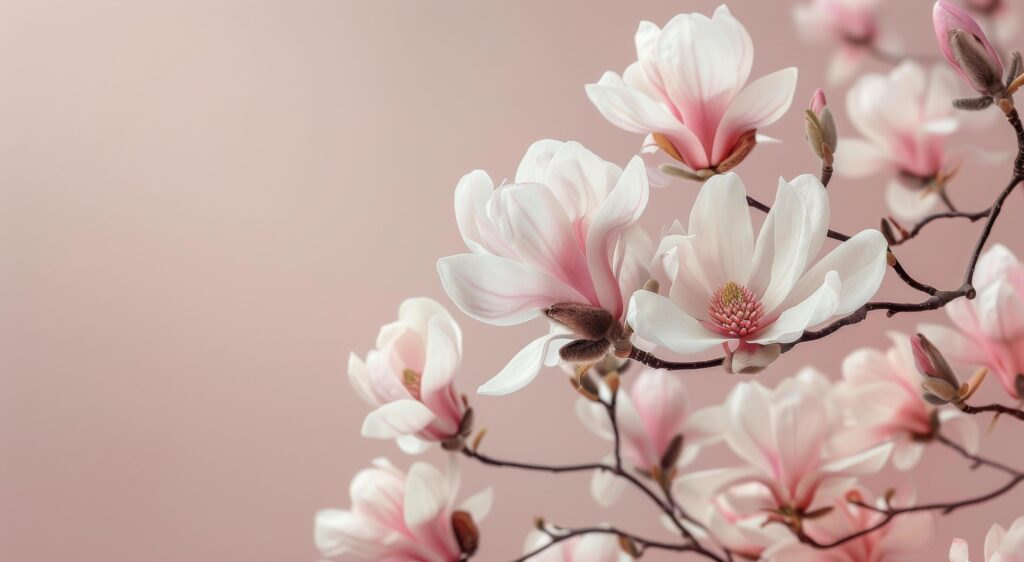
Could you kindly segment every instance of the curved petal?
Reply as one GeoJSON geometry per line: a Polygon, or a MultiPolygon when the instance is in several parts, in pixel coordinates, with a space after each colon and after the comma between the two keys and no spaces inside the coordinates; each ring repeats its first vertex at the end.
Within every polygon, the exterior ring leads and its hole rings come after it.
{"type": "Polygon", "coordinates": [[[968,562],[969,552],[968,544],[965,540],[958,538],[954,538],[950,547],[949,556],[950,562],[968,562]]]}
{"type": "Polygon", "coordinates": [[[474,521],[478,524],[484,520],[491,511],[493,504],[493,487],[488,487],[483,490],[466,499],[458,508],[471,514],[474,521]]]}
{"type": "Polygon", "coordinates": [[[430,443],[419,438],[415,435],[402,435],[397,438],[396,442],[401,451],[409,455],[417,455],[421,454],[430,448],[430,443]]]}
{"type": "Polygon", "coordinates": [[[730,340],[712,332],[695,319],[689,316],[668,298],[648,291],[638,291],[632,297],[629,308],[628,322],[634,329],[639,337],[678,353],[696,353],[730,340]]]}
{"type": "Polygon", "coordinates": [[[784,115],[792,103],[797,79],[797,69],[793,66],[759,78],[747,86],[733,99],[718,125],[712,155],[712,163],[718,163],[728,156],[740,136],[749,131],[758,129],[775,122],[784,115]]]}
{"type": "Polygon", "coordinates": [[[975,454],[980,450],[980,431],[973,417],[956,410],[948,408],[939,409],[939,421],[942,434],[965,449],[968,453],[975,454]]]}
{"type": "Polygon", "coordinates": [[[749,280],[752,265],[754,241],[750,213],[747,202],[745,186],[734,172],[713,176],[704,183],[693,205],[688,225],[689,231],[696,239],[695,248],[700,260],[700,266],[705,269],[712,287],[720,287],[729,281],[746,286],[749,280]]]}
{"type": "Polygon", "coordinates": [[[379,404],[373,392],[365,363],[353,352],[349,356],[348,369],[347,371],[350,384],[362,400],[368,404],[375,407],[379,404]]]}
{"type": "Polygon", "coordinates": [[[477,219],[486,215],[486,205],[494,190],[494,182],[484,170],[474,170],[461,178],[455,189],[455,209],[456,221],[461,235],[467,246],[473,253],[490,253],[487,243],[480,233],[477,219]]]}
{"type": "Polygon", "coordinates": [[[924,452],[924,446],[920,443],[907,440],[901,441],[895,444],[892,454],[892,464],[898,470],[903,471],[907,471],[915,467],[920,460],[924,452]]]}
{"type": "Polygon", "coordinates": [[[974,279],[975,285],[981,287],[992,283],[1012,271],[1019,269],[1020,263],[1016,256],[1005,245],[997,243],[993,245],[981,255],[976,266],[974,279]]]}
{"type": "Polygon", "coordinates": [[[812,244],[820,247],[820,241],[813,239],[818,236],[824,237],[824,232],[811,232],[812,223],[811,212],[804,204],[804,199],[794,187],[780,178],[775,201],[767,216],[757,239],[753,257],[753,271],[749,289],[759,296],[765,312],[770,315],[783,302],[804,273],[812,244]]]}
{"type": "Polygon", "coordinates": [[[909,222],[916,222],[923,218],[930,213],[939,205],[941,200],[938,194],[929,189],[909,187],[902,182],[894,179],[888,183],[885,194],[886,202],[889,209],[897,219],[909,222]]]}
{"type": "Polygon", "coordinates": [[[518,352],[500,372],[478,388],[478,394],[499,396],[509,394],[525,387],[537,376],[544,365],[551,360],[549,356],[549,347],[560,340],[569,341],[575,338],[570,334],[551,333],[536,339],[518,352]]]}
{"type": "Polygon", "coordinates": [[[840,138],[834,160],[834,166],[838,174],[851,178],[865,178],[882,170],[890,164],[890,158],[883,149],[873,143],[863,139],[855,138],[840,138]]]}
{"type": "Polygon", "coordinates": [[[453,379],[461,361],[461,333],[455,321],[446,315],[431,318],[428,331],[426,358],[420,384],[420,399],[437,414],[453,421],[460,416],[459,407],[451,390],[453,379]]]}
{"type": "Polygon", "coordinates": [[[362,436],[370,438],[392,439],[405,435],[417,433],[425,428],[435,419],[435,415],[427,406],[416,400],[407,399],[391,402],[383,405],[367,415],[362,426],[362,436]]]}
{"type": "MultiPolygon", "coordinates": [[[[610,471],[602,470],[596,470],[593,474],[590,485],[591,495],[597,503],[605,507],[609,507],[618,501],[627,485],[627,481],[610,471]]],[[[615,459],[607,458],[604,461],[613,463],[615,459]]]]}
{"type": "Polygon", "coordinates": [[[424,462],[418,462],[413,464],[407,475],[404,499],[404,522],[407,528],[414,531],[419,528],[430,524],[445,511],[449,504],[452,493],[449,486],[447,477],[432,465],[424,462]]]}
{"type": "Polygon", "coordinates": [[[840,298],[834,314],[839,315],[849,314],[867,302],[878,290],[887,268],[886,256],[888,245],[881,233],[875,230],[865,230],[844,241],[810,269],[797,284],[787,300],[787,304],[804,299],[813,290],[820,286],[823,280],[829,272],[836,272],[841,280],[840,298]]]}
{"type": "Polygon", "coordinates": [[[841,284],[838,273],[831,271],[826,274],[819,288],[807,298],[795,305],[788,308],[773,322],[762,331],[757,333],[757,338],[749,342],[764,345],[772,343],[787,343],[797,340],[808,328],[818,325],[836,314],[837,308],[840,304],[841,284]]]}
{"type": "Polygon", "coordinates": [[[586,298],[573,288],[543,272],[518,262],[502,257],[480,254],[461,254],[440,259],[437,264],[443,287],[451,300],[466,314],[478,320],[500,326],[520,324],[539,315],[542,310],[558,302],[589,302],[586,298]]]}
{"type": "Polygon", "coordinates": [[[885,443],[857,454],[835,460],[821,468],[821,472],[833,475],[856,476],[862,476],[877,473],[883,468],[888,460],[893,448],[893,443],[885,443]]]}

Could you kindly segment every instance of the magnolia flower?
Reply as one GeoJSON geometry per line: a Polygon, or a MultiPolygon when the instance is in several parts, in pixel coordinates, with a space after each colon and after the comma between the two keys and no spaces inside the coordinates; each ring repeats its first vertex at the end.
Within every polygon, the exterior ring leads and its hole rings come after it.
{"type": "MultiPolygon", "coordinates": [[[[622,551],[617,536],[611,533],[591,533],[564,540],[547,548],[538,554],[527,559],[531,562],[628,562],[633,559],[622,551]]],[[[550,536],[538,530],[533,530],[527,536],[524,553],[533,552],[551,543],[550,536]]]]}
{"type": "Polygon", "coordinates": [[[934,29],[939,46],[944,56],[957,72],[978,92],[987,96],[1000,96],[1006,91],[1002,76],[1003,69],[999,56],[978,23],[963,9],[947,0],[939,0],[934,4],[933,15],[934,29]]]}
{"type": "MultiPolygon", "coordinates": [[[[679,377],[665,371],[645,368],[638,373],[628,376],[635,381],[629,388],[621,388],[616,399],[616,415],[620,436],[623,456],[637,471],[662,483],[670,483],[678,470],[688,465],[696,458],[701,446],[715,440],[721,430],[721,408],[708,408],[692,413],[688,407],[685,387],[679,377]]],[[[577,413],[583,424],[600,436],[610,441],[615,437],[604,406],[582,397],[577,404],[577,413]]],[[[603,505],[610,505],[616,501],[627,483],[613,474],[602,471],[595,471],[592,482],[592,492],[596,500],[603,505]]],[[[605,388],[601,393],[610,394],[605,388]]]]}
{"type": "Polygon", "coordinates": [[[399,319],[381,328],[378,335],[376,347],[367,354],[365,362],[352,352],[349,359],[348,376],[352,386],[365,402],[376,408],[365,418],[361,433],[366,437],[395,439],[403,450],[410,453],[421,452],[429,443],[460,437],[460,430],[470,429],[461,425],[467,409],[454,390],[453,379],[461,361],[462,349],[462,335],[459,327],[444,307],[429,298],[413,298],[403,302],[399,309],[399,319]]]}
{"type": "MultiPolygon", "coordinates": [[[[934,526],[934,517],[930,512],[903,514],[884,526],[863,536],[826,550],[821,550],[799,542],[788,541],[770,549],[764,557],[768,560],[783,562],[892,562],[917,559],[920,552],[930,541],[934,526]]],[[[830,543],[876,526],[885,516],[878,512],[849,502],[845,497],[835,500],[833,509],[823,516],[804,522],[804,531],[813,539],[821,543],[830,543]]],[[[913,505],[912,494],[902,493],[891,498],[890,504],[901,508],[913,505]]],[[[865,504],[871,504],[867,492],[859,490],[854,493],[865,504]]],[[[886,503],[880,500],[874,503],[880,509],[885,509],[886,503]]]]}
{"type": "Polygon", "coordinates": [[[980,438],[977,426],[971,417],[953,408],[937,409],[923,400],[921,390],[922,378],[915,367],[908,337],[891,332],[892,347],[885,352],[868,348],[857,350],[843,361],[843,381],[836,386],[837,395],[854,427],[858,429],[867,445],[890,441],[895,443],[892,458],[893,465],[900,470],[909,470],[917,464],[923,453],[926,444],[939,429],[944,436],[958,443],[971,453],[977,453],[980,438]]]}
{"type": "Polygon", "coordinates": [[[974,282],[978,297],[972,300],[958,299],[951,302],[944,309],[957,330],[937,325],[924,326],[922,330],[947,359],[961,365],[984,366],[997,375],[1008,394],[1015,399],[1024,399],[1024,336],[1024,267],[1010,250],[1002,245],[996,244],[982,255],[975,270],[974,282]]]}
{"type": "MultiPolygon", "coordinates": [[[[1024,517],[1020,517],[1014,521],[1009,530],[1004,529],[1001,525],[996,524],[991,527],[986,537],[984,548],[984,558],[979,562],[1024,562],[1024,517]]],[[[962,539],[954,539],[951,546],[949,556],[950,562],[968,562],[968,544],[962,539]]]]}
{"type": "Polygon", "coordinates": [[[836,159],[836,169],[841,174],[856,178],[865,177],[887,169],[899,175],[890,182],[886,194],[888,206],[895,217],[913,222],[928,214],[940,201],[940,191],[946,178],[957,166],[947,148],[947,140],[960,126],[956,110],[951,103],[959,90],[955,77],[948,69],[935,65],[929,72],[911,60],[901,64],[887,75],[867,74],[860,78],[847,93],[847,109],[852,125],[864,138],[841,138],[836,159]]]}
{"type": "Polygon", "coordinates": [[[676,479],[674,494],[686,509],[691,504],[713,501],[725,494],[735,493],[737,486],[745,485],[759,493],[745,490],[743,502],[732,502],[740,514],[773,513],[807,514],[830,505],[854,485],[856,477],[878,472],[885,465],[892,448],[892,444],[882,444],[863,451],[845,438],[845,422],[831,383],[820,374],[810,369],[805,369],[795,377],[787,379],[772,391],[756,382],[747,382],[737,385],[726,400],[725,440],[733,451],[748,463],[746,467],[717,469],[683,475],[676,479]]]}
{"type": "Polygon", "coordinates": [[[964,0],[963,5],[982,20],[983,27],[989,28],[990,34],[999,41],[1004,42],[1010,40],[1016,33],[1019,23],[1019,16],[1007,0],[964,0]]]}
{"type": "Polygon", "coordinates": [[[710,178],[700,190],[690,216],[689,234],[669,234],[659,248],[662,269],[672,283],[667,297],[646,290],[635,293],[630,307],[629,320],[639,337],[679,353],[697,353],[719,344],[736,343],[740,352],[753,349],[777,356],[778,345],[797,340],[805,330],[858,309],[877,291],[885,272],[887,245],[882,235],[874,230],[862,231],[813,263],[826,237],[829,219],[828,194],[816,177],[803,175],[790,182],[780,179],[774,207],[768,214],[755,243],[745,188],[738,176],[730,173],[710,178]]]}
{"type": "Polygon", "coordinates": [[[464,176],[456,188],[456,216],[460,231],[471,253],[441,258],[438,268],[445,291],[461,310],[479,320],[501,326],[519,324],[545,313],[563,323],[559,329],[530,343],[496,376],[479,388],[480,394],[506,394],[520,389],[533,380],[544,364],[556,364],[559,356],[547,353],[552,344],[580,337],[590,360],[604,354],[610,344],[608,337],[620,336],[627,298],[649,278],[650,243],[636,224],[648,201],[649,188],[643,159],[635,156],[624,170],[601,159],[578,143],[547,140],[532,144],[520,164],[514,182],[496,187],[488,175],[479,169],[464,176]]]}
{"type": "Polygon", "coordinates": [[[690,531],[702,542],[711,541],[729,550],[739,559],[760,560],[767,549],[792,538],[792,533],[782,525],[771,523],[772,513],[761,510],[761,506],[773,505],[774,501],[771,491],[760,483],[752,482],[728,487],[710,494],[698,490],[696,495],[681,485],[674,494],[684,508],[700,525],[688,525],[690,531]]]}
{"type": "Polygon", "coordinates": [[[641,22],[636,35],[637,60],[621,75],[607,71],[597,84],[586,85],[587,95],[604,117],[617,127],[633,133],[652,134],[649,144],[654,143],[692,172],[699,171],[703,175],[724,172],[736,166],[753,148],[757,130],[778,120],[790,107],[798,74],[795,68],[789,68],[767,75],[746,86],[753,60],[753,46],[746,30],[724,5],[717,8],[711,18],[696,13],[676,15],[662,29],[650,22],[641,22]]]}
{"type": "Polygon", "coordinates": [[[361,470],[351,482],[350,491],[352,506],[350,510],[324,509],[317,513],[315,523],[315,543],[323,556],[331,558],[346,555],[357,559],[384,562],[458,562],[475,551],[479,538],[476,526],[489,512],[493,493],[488,489],[473,496],[456,508],[455,501],[459,486],[459,478],[454,462],[447,476],[428,463],[414,463],[407,475],[384,459],[376,459],[371,468],[361,470]]]}
{"type": "Polygon", "coordinates": [[[817,44],[832,44],[836,50],[829,63],[827,73],[829,83],[838,84],[849,78],[874,51],[879,49],[879,9],[880,0],[814,0],[795,7],[793,13],[797,28],[804,40],[817,44]]]}

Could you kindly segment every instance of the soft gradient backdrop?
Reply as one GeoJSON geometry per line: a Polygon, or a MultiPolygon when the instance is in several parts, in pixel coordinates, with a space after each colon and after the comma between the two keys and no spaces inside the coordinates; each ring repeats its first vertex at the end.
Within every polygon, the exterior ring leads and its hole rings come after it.
{"type": "MultiPolygon", "coordinates": [[[[92,561],[315,561],[311,521],[317,508],[348,505],[347,481],[374,457],[386,455],[404,467],[410,462],[392,443],[363,440],[358,433],[366,408],[347,387],[344,368],[350,350],[363,354],[406,296],[443,297],[434,267],[436,258],[464,250],[453,219],[452,191],[460,175],[476,167],[509,178],[528,144],[544,137],[581,141],[607,159],[624,163],[642,140],[607,124],[585,98],[583,85],[634,60],[633,33],[642,18],[662,23],[678,11],[712,11],[718,1],[379,1],[0,1],[0,559],[21,562],[92,561]]],[[[541,476],[466,464],[464,491],[497,483],[496,508],[483,526],[482,561],[511,560],[536,514],[567,526],[610,520],[662,537],[654,512],[634,495],[609,512],[594,506],[585,475],[541,476]]],[[[803,141],[801,109],[823,79],[827,51],[796,39],[788,1],[734,0],[729,5],[750,30],[756,49],[753,77],[792,64],[800,67],[797,99],[790,114],[768,131],[786,144],[759,147],[739,170],[752,192],[770,201],[777,178],[815,170],[803,141]]],[[[571,410],[576,396],[558,370],[550,370],[525,391],[503,399],[473,396],[488,453],[522,459],[564,461],[600,458],[607,445],[580,427],[571,410]]],[[[818,345],[801,346],[759,377],[771,385],[809,363],[836,377],[842,356],[861,345],[884,345],[886,329],[910,329],[919,317],[888,320],[878,316],[818,345]]],[[[951,222],[900,250],[908,269],[939,286],[956,286],[977,226],[951,222]]],[[[466,358],[458,386],[471,393],[543,326],[494,329],[457,314],[466,334],[466,358]]],[[[941,451],[930,451],[913,479],[924,499],[949,499],[991,487],[998,478],[941,451]]],[[[942,560],[954,533],[979,546],[989,525],[1024,513],[1024,491],[941,521],[933,546],[920,560],[942,560]]],[[[834,227],[846,231],[876,226],[883,207],[883,178],[853,183],[840,177],[832,185],[834,227]]],[[[900,29],[910,52],[935,54],[928,0],[889,1],[887,23],[900,29]]],[[[983,208],[1003,184],[1010,165],[988,167],[968,162],[952,193],[965,207],[983,208]]],[[[681,182],[654,193],[646,222],[652,233],[687,211],[698,186],[681,182]]],[[[683,374],[696,403],[719,401],[738,378],[715,370],[683,374]]],[[[992,456],[1024,466],[1019,427],[1005,420],[983,446],[992,456]]],[[[1024,196],[1013,196],[995,235],[1020,253],[1024,196]]],[[[997,121],[986,144],[1011,149],[1013,135],[997,121]]],[[[845,132],[844,90],[829,93],[845,132]]],[[[913,298],[890,278],[884,296],[913,298]]],[[[701,463],[730,458],[719,449],[701,463]]],[[[989,384],[984,397],[1000,398],[996,384],[989,384]]]]}

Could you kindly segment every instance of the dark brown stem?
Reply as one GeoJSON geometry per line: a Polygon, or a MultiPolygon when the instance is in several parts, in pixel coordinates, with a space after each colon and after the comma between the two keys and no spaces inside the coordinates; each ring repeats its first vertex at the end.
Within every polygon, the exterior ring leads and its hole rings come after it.
{"type": "Polygon", "coordinates": [[[634,534],[611,527],[589,527],[574,529],[562,529],[557,533],[544,531],[552,540],[548,543],[535,549],[512,561],[513,562],[525,562],[531,558],[564,541],[577,537],[590,534],[611,534],[631,540],[638,548],[641,554],[648,549],[681,552],[691,552],[699,554],[706,558],[720,562],[724,562],[723,559],[711,552],[706,550],[698,545],[686,543],[666,543],[640,537],[634,534]]]}
{"type": "Polygon", "coordinates": [[[823,162],[820,174],[820,180],[823,186],[827,188],[832,177],[834,170],[832,165],[827,163],[823,162]]]}
{"type": "Polygon", "coordinates": [[[1010,407],[999,404],[993,404],[981,406],[973,406],[965,404],[959,408],[966,413],[975,415],[987,412],[996,412],[997,415],[1004,414],[1018,419],[1024,421],[1024,410],[1010,407]]]}

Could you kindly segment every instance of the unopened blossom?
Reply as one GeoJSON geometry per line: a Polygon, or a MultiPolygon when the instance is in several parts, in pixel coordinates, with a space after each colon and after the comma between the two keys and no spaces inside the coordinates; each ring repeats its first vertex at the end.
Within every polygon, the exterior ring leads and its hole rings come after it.
{"type": "Polygon", "coordinates": [[[879,8],[880,0],[812,0],[794,7],[793,14],[798,31],[804,40],[817,45],[830,45],[834,50],[827,69],[828,81],[832,84],[841,83],[853,75],[873,51],[882,50],[881,44],[886,42],[879,34],[879,8]]]}
{"type": "Polygon", "coordinates": [[[469,498],[460,505],[455,504],[460,481],[454,463],[446,475],[428,463],[414,463],[407,474],[392,465],[386,459],[377,459],[370,468],[360,471],[350,483],[351,506],[348,510],[324,509],[317,513],[315,523],[315,544],[324,557],[374,561],[413,562],[455,562],[463,560],[463,554],[472,554],[480,540],[476,526],[489,512],[493,500],[490,488],[469,498]]]}
{"type": "Polygon", "coordinates": [[[831,110],[828,104],[823,90],[819,88],[813,94],[809,108],[809,113],[805,115],[805,135],[811,148],[815,155],[822,159],[824,164],[831,165],[834,154],[837,148],[838,136],[836,124],[831,110]]]}
{"type": "Polygon", "coordinates": [[[762,77],[748,84],[754,52],[750,36],[724,5],[717,8],[711,18],[697,13],[676,15],[662,28],[648,21],[641,22],[635,38],[638,60],[627,67],[621,76],[607,71],[597,83],[586,86],[587,95],[604,117],[616,126],[630,132],[651,135],[645,144],[655,144],[691,172],[720,173],[735,167],[754,147],[758,130],[777,121],[791,106],[797,75],[796,68],[787,68],[762,77]]]}
{"type": "MultiPolygon", "coordinates": [[[[1024,562],[1024,517],[1017,518],[1008,530],[998,524],[993,525],[986,536],[984,547],[984,558],[975,560],[972,562],[1024,562]]],[[[953,540],[949,554],[949,562],[969,562],[969,550],[967,542],[959,538],[953,540]]]]}
{"type": "MultiPolygon", "coordinates": [[[[678,376],[666,371],[644,368],[638,372],[630,372],[627,378],[633,383],[619,389],[616,399],[616,415],[624,460],[636,471],[663,483],[670,482],[680,470],[691,463],[698,456],[701,446],[717,439],[721,431],[721,408],[713,407],[691,412],[684,385],[678,376]]],[[[605,406],[581,397],[577,403],[577,414],[585,426],[609,441],[614,440],[614,434],[605,406]]],[[[592,493],[598,502],[608,506],[617,500],[626,482],[613,474],[596,470],[592,483],[592,493]]]]}
{"type": "Polygon", "coordinates": [[[1002,74],[1003,69],[999,56],[980,26],[965,10],[948,0],[938,0],[933,7],[933,19],[934,29],[939,46],[944,56],[953,68],[979,93],[989,96],[1000,96],[1006,92],[1002,74]]]}
{"type": "Polygon", "coordinates": [[[467,408],[456,392],[453,382],[462,358],[462,335],[459,326],[443,306],[429,298],[412,298],[403,302],[399,309],[398,320],[381,327],[375,348],[367,353],[365,361],[353,353],[349,356],[348,374],[351,385],[364,401],[375,408],[364,420],[362,432],[365,437],[395,439],[405,452],[420,452],[430,443],[458,437],[467,408]]]}
{"type": "MultiPolygon", "coordinates": [[[[917,560],[921,550],[929,544],[934,528],[934,516],[927,512],[903,514],[880,528],[863,536],[826,550],[818,549],[793,540],[782,543],[769,550],[764,558],[773,562],[893,562],[917,560]]],[[[819,543],[831,543],[874,527],[884,519],[884,515],[873,510],[851,503],[844,497],[836,500],[832,510],[820,517],[804,521],[803,528],[805,533],[819,543]]],[[[903,491],[890,498],[891,507],[907,507],[914,504],[913,495],[903,491]]],[[[858,489],[855,493],[862,503],[883,509],[888,506],[882,499],[872,503],[868,491],[858,489]]]]}
{"type": "Polygon", "coordinates": [[[937,408],[922,399],[922,378],[915,366],[909,338],[901,334],[891,333],[893,345],[885,351],[869,348],[863,348],[852,353],[842,363],[843,380],[836,387],[837,396],[856,431],[852,432],[868,445],[889,441],[895,442],[891,461],[897,469],[908,470],[917,465],[927,444],[937,432],[959,444],[972,453],[977,453],[980,438],[978,428],[971,417],[953,408],[937,408]]]}
{"type": "Polygon", "coordinates": [[[478,170],[465,175],[456,187],[455,202],[458,227],[471,253],[441,258],[438,268],[444,290],[462,311],[481,321],[500,326],[516,325],[545,314],[555,322],[555,330],[525,346],[500,373],[478,389],[481,394],[506,394],[521,389],[534,379],[544,364],[556,364],[559,355],[551,352],[572,339],[574,345],[561,355],[596,360],[609,349],[611,340],[620,336],[628,298],[649,278],[648,267],[652,253],[651,242],[636,224],[648,201],[649,188],[643,159],[635,156],[624,170],[601,159],[578,143],[547,140],[532,144],[519,166],[514,181],[496,186],[486,172],[478,170]]]}
{"type": "Polygon", "coordinates": [[[926,325],[922,330],[947,359],[956,364],[968,366],[984,366],[997,376],[1008,394],[1015,399],[1024,398],[1024,355],[1024,266],[1010,250],[1001,244],[996,244],[982,254],[975,269],[974,286],[977,292],[976,299],[956,299],[944,307],[955,329],[938,325],[926,325]]]}
{"type": "Polygon", "coordinates": [[[745,490],[743,502],[733,502],[732,509],[742,515],[750,516],[759,513],[785,513],[803,515],[831,505],[852,486],[857,477],[875,473],[883,468],[893,447],[890,443],[860,450],[861,443],[847,441],[845,420],[831,383],[819,373],[806,369],[794,377],[785,380],[774,389],[769,389],[756,382],[745,382],[737,385],[726,400],[725,440],[732,451],[746,462],[746,466],[710,470],[685,474],[677,478],[674,488],[675,497],[686,505],[695,502],[715,500],[725,494],[735,493],[738,486],[755,487],[758,493],[745,490]]]}
{"type": "Polygon", "coordinates": [[[887,74],[870,73],[863,76],[849,89],[846,100],[848,115],[860,138],[841,137],[836,158],[836,173],[854,178],[862,178],[881,172],[887,172],[896,176],[887,184],[886,199],[890,210],[896,218],[914,222],[932,211],[941,201],[939,191],[958,165],[958,156],[949,146],[950,137],[961,126],[960,113],[951,105],[960,90],[954,74],[943,66],[934,66],[929,71],[912,61],[906,61],[887,74]]]}
{"type": "MultiPolygon", "coordinates": [[[[806,330],[855,311],[872,297],[877,290],[885,273],[887,244],[880,232],[866,229],[831,250],[821,260],[815,260],[827,235],[829,219],[828,193],[816,177],[803,174],[790,182],[780,179],[775,202],[755,240],[745,187],[737,175],[729,173],[710,178],[701,188],[690,215],[688,233],[671,233],[662,240],[659,250],[660,264],[671,285],[667,296],[643,290],[634,294],[628,318],[640,338],[680,353],[697,353],[718,345],[733,345],[735,354],[753,353],[743,361],[756,362],[761,351],[778,356],[778,345],[796,341],[806,330]]],[[[683,231],[677,224],[674,232],[683,231]]]]}
{"type": "MultiPolygon", "coordinates": [[[[612,533],[591,533],[564,540],[527,559],[530,562],[628,562],[633,559],[623,552],[616,534],[612,533]]],[[[536,530],[530,532],[525,543],[524,554],[534,552],[546,545],[550,544],[552,539],[546,533],[536,530]]]]}

